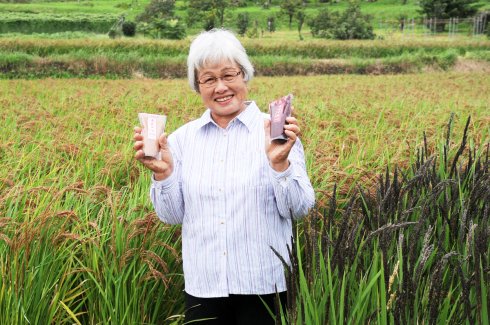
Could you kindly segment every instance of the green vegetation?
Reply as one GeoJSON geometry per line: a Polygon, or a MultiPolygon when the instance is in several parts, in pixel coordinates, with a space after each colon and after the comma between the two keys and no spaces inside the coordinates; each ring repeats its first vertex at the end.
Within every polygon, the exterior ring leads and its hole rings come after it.
{"type": "MultiPolygon", "coordinates": [[[[175,15],[188,24],[187,34],[193,35],[204,27],[204,21],[208,25],[221,26],[221,21],[225,27],[236,29],[237,16],[241,13],[248,13],[250,22],[257,22],[259,32],[267,29],[267,20],[274,17],[275,26],[277,30],[297,30],[299,21],[297,15],[291,16],[293,26],[289,26],[289,17],[285,10],[281,10],[280,3],[274,0],[268,9],[251,1],[245,2],[246,6],[221,5],[225,1],[219,1],[220,5],[215,9],[210,9],[207,3],[210,1],[175,1],[175,15]]],[[[82,0],[80,1],[33,1],[29,3],[0,3],[0,12],[7,13],[17,13],[17,15],[24,15],[24,20],[35,14],[58,15],[74,15],[83,14],[96,19],[98,15],[106,15],[125,16],[126,20],[135,21],[137,16],[144,12],[151,0],[82,0]]],[[[360,2],[361,13],[371,16],[374,29],[383,29],[382,22],[396,24],[401,17],[412,18],[421,18],[420,7],[417,1],[413,0],[406,1],[406,4],[401,4],[401,0],[380,0],[373,2],[360,2]]],[[[348,5],[347,1],[327,3],[320,3],[316,1],[311,1],[304,7],[300,6],[306,23],[317,15],[322,8],[339,14],[347,9],[348,5]]],[[[477,5],[483,10],[490,9],[489,1],[480,1],[477,5]]],[[[309,33],[305,30],[303,34],[309,33]]]]}
{"type": "MultiPolygon", "coordinates": [[[[490,41],[480,40],[455,41],[443,39],[436,42],[432,40],[366,41],[325,41],[319,40],[295,41],[295,47],[288,41],[270,39],[267,43],[260,39],[243,38],[243,42],[256,67],[258,75],[295,75],[337,73],[395,73],[418,72],[425,68],[449,70],[459,57],[469,59],[487,61],[490,50],[490,41]]],[[[16,39],[8,38],[0,39],[1,56],[0,61],[0,70],[3,78],[81,77],[114,78],[131,78],[136,75],[152,78],[186,77],[185,59],[190,41],[158,41],[138,39],[102,40],[53,40],[30,38],[16,39]]]]}
{"type": "MultiPolygon", "coordinates": [[[[436,323],[476,323],[488,316],[485,299],[489,281],[488,203],[478,199],[488,193],[489,168],[483,151],[490,140],[490,130],[488,126],[489,80],[486,74],[435,73],[429,74],[386,76],[257,77],[250,83],[250,97],[263,107],[286,92],[295,93],[295,111],[301,121],[308,171],[317,194],[319,210],[298,225],[295,255],[298,263],[297,319],[331,323],[388,324],[400,319],[405,323],[428,323],[436,317],[436,323]],[[471,116],[465,150],[452,170],[467,116],[471,116]],[[446,126],[452,111],[456,114],[450,133],[446,126]],[[363,188],[363,198],[359,197],[356,184],[363,188]],[[469,165],[467,158],[470,152],[476,156],[469,165]],[[446,141],[448,132],[454,140],[446,141]],[[391,172],[384,177],[386,166],[391,172]]],[[[203,113],[199,95],[191,93],[185,80],[48,80],[0,80],[1,117],[5,124],[0,139],[0,290],[0,323],[10,324],[121,323],[155,324],[177,322],[183,310],[180,228],[167,226],[157,220],[148,198],[149,173],[132,159],[132,128],[137,122],[136,113],[142,111],[162,113],[168,115],[168,132],[203,113]]]]}
{"type": "Polygon", "coordinates": [[[97,33],[107,33],[111,27],[118,19],[117,15],[107,14],[64,14],[34,13],[16,13],[18,12],[4,13],[0,12],[0,33],[18,32],[19,33],[55,33],[61,31],[81,31],[97,33]]]}

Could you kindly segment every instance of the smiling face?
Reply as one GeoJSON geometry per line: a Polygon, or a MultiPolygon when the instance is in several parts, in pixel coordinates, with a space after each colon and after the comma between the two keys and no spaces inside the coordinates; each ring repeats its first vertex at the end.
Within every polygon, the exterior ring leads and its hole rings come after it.
{"type": "Polygon", "coordinates": [[[243,78],[243,73],[239,73],[241,70],[237,64],[226,61],[216,64],[206,66],[198,71],[197,78],[200,82],[211,79],[218,78],[213,85],[199,83],[199,92],[205,106],[211,110],[211,115],[214,121],[224,129],[231,120],[242,112],[245,108],[245,102],[248,92],[247,85],[243,78]],[[237,75],[232,81],[226,81],[227,77],[237,75]]]}

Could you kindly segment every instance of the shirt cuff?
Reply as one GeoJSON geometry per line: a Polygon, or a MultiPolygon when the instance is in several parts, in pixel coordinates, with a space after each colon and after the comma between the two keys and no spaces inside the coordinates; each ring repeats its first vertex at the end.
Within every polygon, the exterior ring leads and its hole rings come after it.
{"type": "Polygon", "coordinates": [[[154,174],[152,173],[151,179],[153,187],[162,190],[167,190],[171,188],[174,184],[176,180],[175,173],[173,173],[167,178],[163,180],[159,181],[154,178],[154,174]]]}
{"type": "Polygon", "coordinates": [[[274,179],[284,188],[286,188],[290,182],[292,178],[293,174],[293,164],[289,163],[289,164],[288,168],[284,171],[280,172],[276,171],[271,167],[270,166],[271,173],[274,179]]]}

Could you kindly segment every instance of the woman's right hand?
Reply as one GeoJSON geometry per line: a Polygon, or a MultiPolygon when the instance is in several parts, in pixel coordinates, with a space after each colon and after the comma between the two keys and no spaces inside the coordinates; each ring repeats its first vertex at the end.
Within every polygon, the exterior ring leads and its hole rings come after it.
{"type": "Polygon", "coordinates": [[[173,161],[172,157],[167,141],[166,134],[162,134],[159,139],[160,152],[161,156],[161,160],[158,160],[152,157],[145,157],[143,150],[143,145],[144,145],[142,132],[142,128],[138,127],[134,127],[134,140],[135,159],[139,161],[147,168],[151,170],[154,174],[155,180],[159,181],[168,178],[172,174],[173,170],[173,161]]]}

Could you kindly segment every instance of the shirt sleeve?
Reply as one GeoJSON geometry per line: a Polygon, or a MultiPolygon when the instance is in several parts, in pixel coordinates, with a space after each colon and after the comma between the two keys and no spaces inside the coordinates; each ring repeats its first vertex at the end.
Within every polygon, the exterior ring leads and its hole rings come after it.
{"type": "Polygon", "coordinates": [[[153,174],[150,190],[150,197],[158,217],[164,222],[170,224],[180,224],[183,222],[184,214],[184,204],[181,179],[181,157],[175,137],[171,135],[168,140],[174,163],[174,169],[171,175],[167,179],[160,181],[155,180],[153,174]]]}
{"type": "Polygon", "coordinates": [[[298,138],[290,153],[288,159],[290,163],[289,167],[284,172],[278,172],[270,168],[271,177],[273,186],[274,193],[280,215],[285,218],[299,219],[307,215],[309,210],[315,205],[315,196],[313,188],[307,175],[303,147],[298,138]]]}

